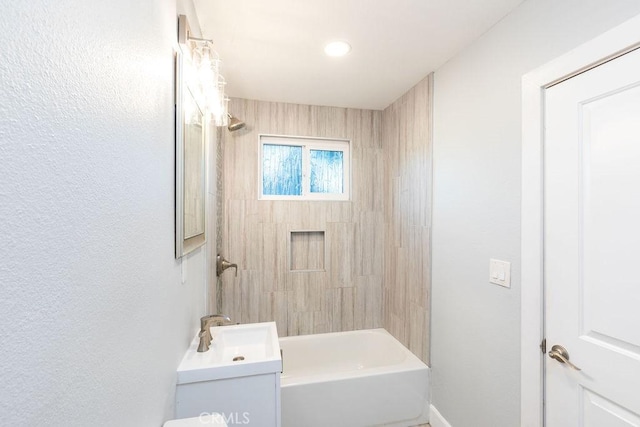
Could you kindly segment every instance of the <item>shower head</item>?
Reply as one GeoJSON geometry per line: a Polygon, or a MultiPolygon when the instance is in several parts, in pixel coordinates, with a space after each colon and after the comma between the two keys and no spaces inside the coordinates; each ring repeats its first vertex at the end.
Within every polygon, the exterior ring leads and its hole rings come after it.
{"type": "Polygon", "coordinates": [[[228,130],[231,132],[237,131],[238,130],[244,128],[246,124],[241,120],[235,117],[230,114],[228,114],[229,118],[228,130]]]}

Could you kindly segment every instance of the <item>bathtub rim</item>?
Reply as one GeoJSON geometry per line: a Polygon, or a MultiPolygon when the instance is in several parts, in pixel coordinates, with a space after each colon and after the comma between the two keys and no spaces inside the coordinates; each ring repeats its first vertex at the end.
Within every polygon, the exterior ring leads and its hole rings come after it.
{"type": "Polygon", "coordinates": [[[385,328],[373,328],[359,330],[290,336],[279,338],[280,346],[283,351],[283,372],[281,375],[281,387],[286,387],[298,385],[332,381],[337,381],[368,376],[379,376],[394,373],[415,371],[416,372],[426,371],[428,377],[431,368],[421,360],[390,333],[385,328]],[[308,339],[325,338],[338,335],[358,335],[361,334],[380,334],[391,340],[394,346],[399,346],[406,358],[401,362],[387,365],[351,370],[342,371],[334,373],[315,373],[307,375],[299,375],[288,376],[286,373],[286,351],[283,347],[282,342],[308,339]]]}

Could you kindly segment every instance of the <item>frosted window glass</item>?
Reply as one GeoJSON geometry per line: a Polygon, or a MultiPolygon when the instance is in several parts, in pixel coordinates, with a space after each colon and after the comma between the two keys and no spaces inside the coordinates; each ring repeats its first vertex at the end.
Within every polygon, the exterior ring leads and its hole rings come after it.
{"type": "Polygon", "coordinates": [[[263,195],[302,195],[302,146],[295,146],[263,144],[263,195]]]}
{"type": "Polygon", "coordinates": [[[310,191],[313,193],[329,193],[338,194],[343,193],[343,151],[314,150],[310,150],[310,191]]]}

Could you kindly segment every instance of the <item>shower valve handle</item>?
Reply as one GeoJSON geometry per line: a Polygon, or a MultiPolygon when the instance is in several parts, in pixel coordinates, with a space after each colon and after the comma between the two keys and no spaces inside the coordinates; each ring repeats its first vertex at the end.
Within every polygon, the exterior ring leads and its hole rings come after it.
{"type": "Polygon", "coordinates": [[[218,254],[216,258],[216,270],[217,276],[221,276],[224,271],[229,268],[234,268],[235,270],[235,275],[237,278],[237,268],[238,268],[237,264],[233,263],[231,263],[225,259],[219,254],[218,254]]]}

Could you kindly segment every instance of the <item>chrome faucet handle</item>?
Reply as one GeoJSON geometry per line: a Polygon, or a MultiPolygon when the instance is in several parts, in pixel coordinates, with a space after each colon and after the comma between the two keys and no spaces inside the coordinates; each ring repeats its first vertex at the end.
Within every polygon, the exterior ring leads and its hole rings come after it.
{"type": "Polygon", "coordinates": [[[217,276],[220,276],[226,269],[230,268],[234,268],[235,270],[235,275],[237,278],[237,273],[238,265],[234,263],[231,263],[225,259],[219,254],[218,254],[216,258],[216,270],[217,276]]]}

